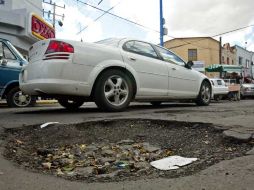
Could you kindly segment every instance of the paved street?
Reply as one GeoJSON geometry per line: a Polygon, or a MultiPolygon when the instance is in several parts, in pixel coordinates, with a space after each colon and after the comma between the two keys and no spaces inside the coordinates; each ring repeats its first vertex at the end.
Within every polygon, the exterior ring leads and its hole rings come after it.
{"type": "MultiPolygon", "coordinates": [[[[183,104],[175,103],[164,104],[160,107],[156,108],[146,103],[133,103],[125,112],[117,113],[104,113],[99,111],[94,104],[89,103],[76,112],[69,112],[56,104],[48,104],[50,105],[41,104],[33,108],[11,109],[2,104],[0,107],[0,131],[2,132],[4,128],[13,128],[36,124],[41,124],[47,122],[58,122],[66,124],[85,122],[85,121],[126,118],[140,118],[170,120],[211,123],[227,128],[230,128],[240,133],[254,134],[254,108],[254,100],[243,100],[238,102],[223,101],[219,102],[215,102],[206,107],[198,107],[190,103],[183,104]]],[[[166,179],[162,178],[150,180],[129,181],[114,183],[91,183],[73,182],[58,178],[41,174],[26,171],[19,168],[9,161],[0,156],[0,185],[1,189],[22,189],[26,190],[41,189],[100,189],[182,189],[191,189],[195,190],[200,189],[228,189],[232,190],[245,189],[253,189],[254,183],[254,156],[251,155],[219,163],[192,176],[183,177],[174,179],[166,179]]]]}

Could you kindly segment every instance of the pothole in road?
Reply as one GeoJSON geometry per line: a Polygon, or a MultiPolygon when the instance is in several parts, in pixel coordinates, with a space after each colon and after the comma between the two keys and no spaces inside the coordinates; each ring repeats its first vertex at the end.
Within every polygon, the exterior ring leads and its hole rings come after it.
{"type": "Polygon", "coordinates": [[[246,152],[252,148],[251,144],[231,142],[223,139],[221,132],[217,130],[210,124],[154,120],[110,120],[112,121],[89,122],[73,125],[51,125],[41,129],[39,125],[33,126],[27,126],[22,128],[5,130],[5,141],[4,157],[17,163],[23,168],[33,171],[55,175],[72,180],[81,180],[89,182],[93,182],[97,181],[102,182],[130,180],[145,179],[149,179],[159,177],[172,178],[189,175],[193,174],[223,160],[228,160],[237,157],[243,156],[246,152]],[[166,157],[176,155],[193,158],[198,158],[198,160],[189,165],[181,167],[176,170],[163,171],[152,167],[149,162],[166,157]]]}

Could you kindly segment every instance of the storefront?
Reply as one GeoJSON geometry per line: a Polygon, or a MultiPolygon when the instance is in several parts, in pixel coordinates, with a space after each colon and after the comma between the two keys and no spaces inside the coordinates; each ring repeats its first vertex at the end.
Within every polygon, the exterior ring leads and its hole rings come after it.
{"type": "Polygon", "coordinates": [[[45,21],[42,17],[42,0],[2,0],[0,3],[0,38],[8,39],[23,55],[27,55],[29,49],[32,44],[39,40],[49,38],[55,38],[55,31],[52,26],[45,21]]]}
{"type": "Polygon", "coordinates": [[[242,74],[243,68],[242,66],[232,65],[218,64],[214,64],[212,65],[211,65],[205,69],[207,73],[208,72],[219,73],[219,78],[220,78],[224,79],[229,91],[230,96],[231,94],[231,98],[229,99],[240,100],[240,88],[241,88],[240,84],[242,79],[242,74]]]}

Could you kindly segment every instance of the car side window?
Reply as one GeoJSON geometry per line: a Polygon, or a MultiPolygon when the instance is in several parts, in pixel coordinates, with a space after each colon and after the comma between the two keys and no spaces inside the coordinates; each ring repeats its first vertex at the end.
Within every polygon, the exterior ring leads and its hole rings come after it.
{"type": "Polygon", "coordinates": [[[164,61],[165,61],[175,64],[182,66],[185,66],[185,62],[179,57],[170,51],[160,47],[156,46],[156,48],[162,57],[164,61]]]}
{"type": "Polygon", "coordinates": [[[4,55],[6,59],[16,60],[16,57],[14,55],[6,45],[3,45],[4,55]]]}
{"type": "Polygon", "coordinates": [[[148,43],[146,43],[138,41],[128,41],[130,42],[126,42],[123,47],[124,50],[134,53],[139,54],[144,56],[158,59],[158,58],[157,54],[152,46],[148,43]]]}
{"type": "Polygon", "coordinates": [[[2,59],[4,55],[3,50],[3,44],[4,43],[0,42],[0,56],[2,59]]]}
{"type": "Polygon", "coordinates": [[[2,42],[1,41],[0,47],[1,45],[0,50],[0,54],[3,58],[12,60],[16,60],[16,57],[15,56],[6,45],[2,42]]]}

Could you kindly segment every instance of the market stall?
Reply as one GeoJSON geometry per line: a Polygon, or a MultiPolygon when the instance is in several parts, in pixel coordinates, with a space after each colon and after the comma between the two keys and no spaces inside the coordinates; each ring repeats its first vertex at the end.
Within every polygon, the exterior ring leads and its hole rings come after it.
{"type": "Polygon", "coordinates": [[[228,95],[230,99],[235,100],[240,100],[240,83],[242,70],[243,66],[231,65],[217,64],[213,64],[206,68],[205,67],[206,72],[215,72],[219,73],[220,78],[224,79],[224,80],[227,85],[229,90],[229,94],[228,95]]]}

